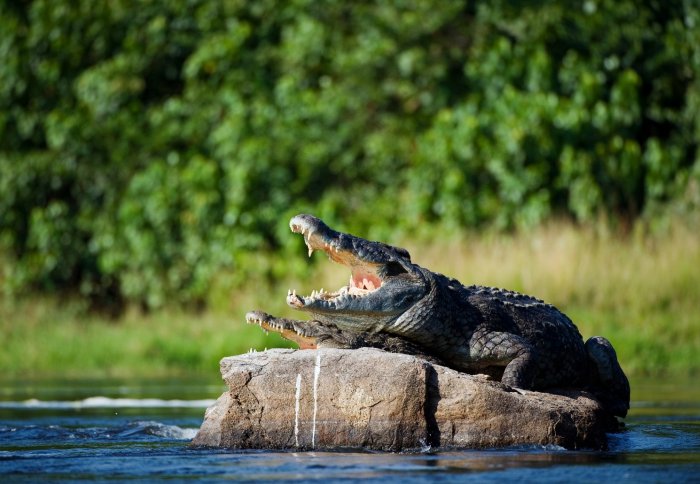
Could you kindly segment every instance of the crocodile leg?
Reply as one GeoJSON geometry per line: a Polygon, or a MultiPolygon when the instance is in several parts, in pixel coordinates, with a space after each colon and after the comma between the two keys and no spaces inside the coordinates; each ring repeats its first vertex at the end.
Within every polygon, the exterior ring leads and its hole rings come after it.
{"type": "Polygon", "coordinates": [[[520,336],[511,333],[482,329],[473,334],[469,344],[470,358],[477,366],[505,366],[501,380],[503,384],[516,388],[525,389],[532,389],[536,370],[534,349],[520,336]]]}

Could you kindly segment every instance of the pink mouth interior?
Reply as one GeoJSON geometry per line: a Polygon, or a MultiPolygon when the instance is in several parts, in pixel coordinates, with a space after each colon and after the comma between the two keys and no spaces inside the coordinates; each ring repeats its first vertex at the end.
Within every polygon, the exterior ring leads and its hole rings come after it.
{"type": "Polygon", "coordinates": [[[352,273],[349,284],[351,288],[355,288],[369,290],[374,290],[379,288],[382,284],[381,279],[372,273],[355,269],[352,273]]]}

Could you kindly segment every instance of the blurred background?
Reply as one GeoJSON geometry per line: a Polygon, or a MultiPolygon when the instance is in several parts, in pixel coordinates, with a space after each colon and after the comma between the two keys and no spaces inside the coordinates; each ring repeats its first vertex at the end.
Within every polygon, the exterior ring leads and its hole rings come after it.
{"type": "Polygon", "coordinates": [[[0,0],[0,372],[5,375],[166,375],[216,371],[221,356],[286,344],[244,323],[244,313],[252,308],[294,317],[283,302],[289,286],[302,292],[344,285],[348,273],[316,256],[308,260],[301,238],[288,232],[288,218],[303,211],[319,216],[334,228],[409,248],[416,262],[471,284],[494,285],[529,293],[557,305],[575,321],[584,337],[602,333],[614,343],[625,371],[633,375],[691,375],[700,372],[700,5],[692,0],[479,1],[189,0],[0,0]]]}

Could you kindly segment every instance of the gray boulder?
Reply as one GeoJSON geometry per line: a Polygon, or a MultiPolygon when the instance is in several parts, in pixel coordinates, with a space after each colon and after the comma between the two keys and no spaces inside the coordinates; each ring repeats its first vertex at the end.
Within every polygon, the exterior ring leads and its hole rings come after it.
{"type": "Polygon", "coordinates": [[[323,449],[360,448],[393,451],[432,448],[476,448],[521,445],[556,445],[567,448],[603,448],[606,444],[606,432],[616,429],[617,420],[605,412],[594,396],[583,391],[565,391],[550,393],[514,390],[482,375],[466,375],[412,356],[365,348],[353,350],[333,349],[311,350],[277,349],[224,358],[221,362],[221,374],[229,388],[206,413],[203,423],[191,445],[240,449],[323,449]]]}

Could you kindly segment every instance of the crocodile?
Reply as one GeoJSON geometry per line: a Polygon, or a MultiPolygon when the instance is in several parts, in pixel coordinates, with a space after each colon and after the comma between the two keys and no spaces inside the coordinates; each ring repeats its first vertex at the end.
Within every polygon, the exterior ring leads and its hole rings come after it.
{"type": "Polygon", "coordinates": [[[349,267],[351,273],[349,283],[336,291],[314,290],[308,297],[289,290],[286,301],[292,308],[310,313],[310,321],[278,318],[261,311],[251,311],[246,316],[247,322],[278,333],[299,345],[301,349],[374,347],[394,352],[412,354],[466,373],[490,375],[513,389],[542,391],[559,388],[590,389],[613,416],[625,417],[629,408],[630,386],[611,343],[602,336],[591,337],[585,343],[578,329],[569,317],[552,305],[534,297],[508,290],[476,285],[465,286],[457,280],[414,264],[406,249],[336,231],[314,216],[301,213],[290,220],[291,231],[303,235],[310,258],[314,251],[323,250],[332,261],[349,267]]]}

